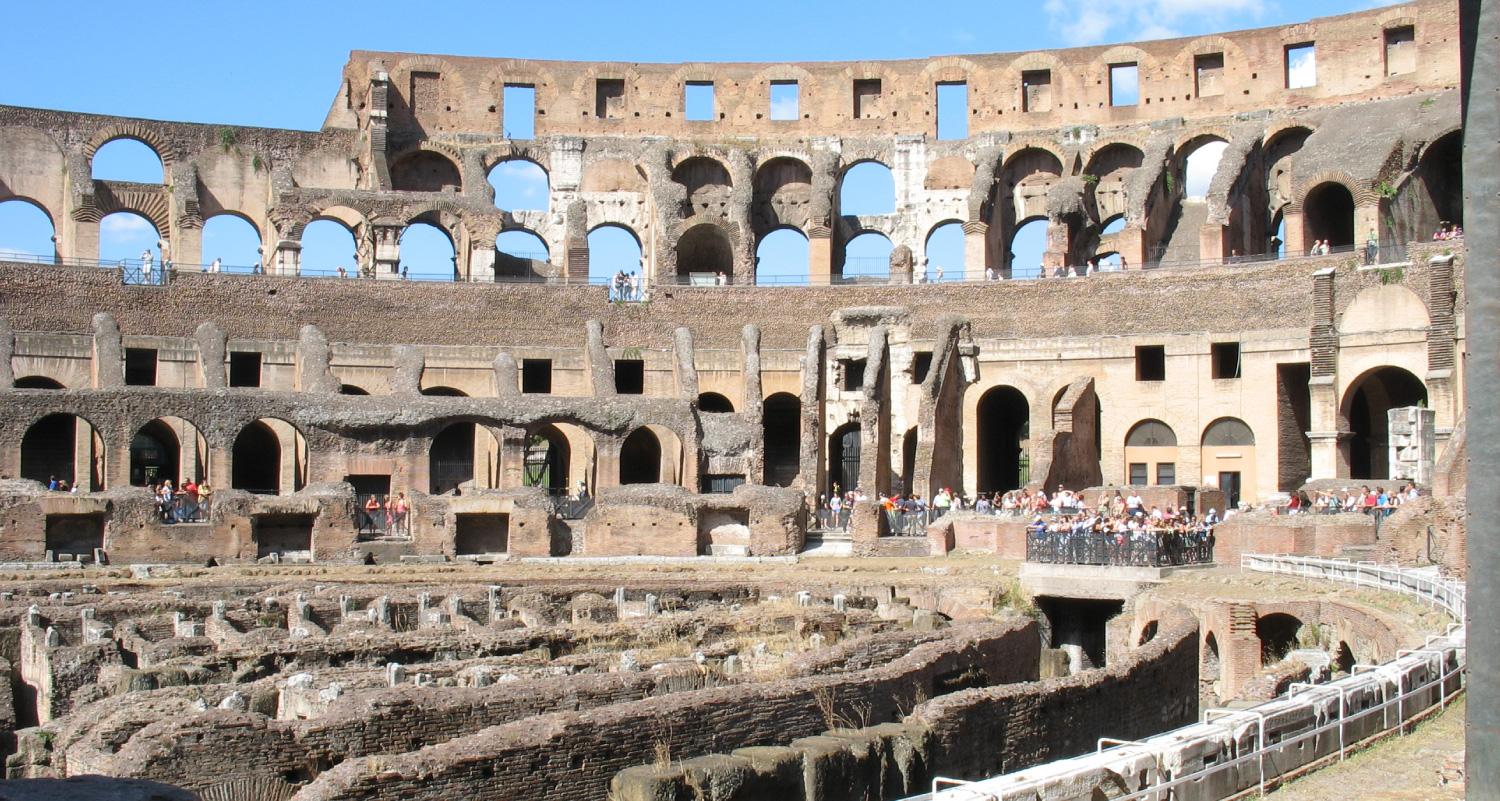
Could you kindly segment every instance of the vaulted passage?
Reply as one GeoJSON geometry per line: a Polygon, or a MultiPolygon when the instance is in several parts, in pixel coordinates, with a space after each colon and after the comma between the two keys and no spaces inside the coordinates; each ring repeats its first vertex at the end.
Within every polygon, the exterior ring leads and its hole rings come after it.
{"type": "Polygon", "coordinates": [[[828,452],[828,477],[830,494],[838,494],[859,488],[859,483],[861,452],[861,426],[857,423],[848,423],[836,430],[830,437],[828,452]]]}
{"type": "Polygon", "coordinates": [[[977,488],[981,492],[1002,492],[1019,488],[1029,480],[1029,447],[1030,441],[1029,404],[1020,391],[1012,387],[1003,386],[990,389],[980,399],[977,410],[979,471],[977,488]]]}
{"type": "Polygon", "coordinates": [[[800,433],[801,401],[789,393],[776,393],[765,400],[763,412],[763,430],[765,450],[765,484],[772,486],[790,487],[800,471],[800,433]]]}
{"type": "Polygon", "coordinates": [[[647,428],[640,428],[633,432],[622,445],[620,455],[620,471],[619,480],[621,484],[647,484],[658,483],[661,479],[661,464],[662,454],[660,440],[647,428]]]}
{"type": "Polygon", "coordinates": [[[460,484],[474,479],[475,467],[475,444],[476,428],[474,423],[460,422],[445,427],[432,442],[429,459],[429,481],[431,494],[444,494],[457,489],[460,484]]]}
{"type": "Polygon", "coordinates": [[[1406,370],[1396,367],[1384,367],[1373,370],[1357,379],[1346,394],[1345,407],[1351,437],[1348,441],[1349,472],[1351,479],[1389,479],[1389,410],[1427,404],[1427,391],[1421,380],[1406,370]]]}

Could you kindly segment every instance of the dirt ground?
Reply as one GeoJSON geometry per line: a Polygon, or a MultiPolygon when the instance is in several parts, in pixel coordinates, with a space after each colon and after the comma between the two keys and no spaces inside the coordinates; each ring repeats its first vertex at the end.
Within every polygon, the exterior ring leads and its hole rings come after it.
{"type": "Polygon", "coordinates": [[[1442,713],[1425,720],[1412,732],[1403,737],[1391,737],[1345,760],[1302,777],[1267,795],[1277,801],[1346,801],[1350,799],[1389,801],[1462,801],[1465,792],[1462,778],[1456,769],[1462,766],[1466,697],[1460,697],[1442,713]]]}

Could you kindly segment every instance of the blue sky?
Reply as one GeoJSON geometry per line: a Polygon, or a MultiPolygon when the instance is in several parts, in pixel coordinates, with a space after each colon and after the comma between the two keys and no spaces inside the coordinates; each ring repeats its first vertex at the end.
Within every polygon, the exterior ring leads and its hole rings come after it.
{"type": "MultiPolygon", "coordinates": [[[[882,0],[858,4],[769,0],[749,6],[668,0],[644,6],[583,0],[565,9],[548,4],[445,3],[431,11],[412,3],[261,2],[251,11],[239,4],[176,0],[150,3],[149,14],[138,4],[83,0],[72,3],[14,3],[4,12],[9,36],[0,52],[0,103],[184,121],[306,129],[319,127],[334,97],[341,68],[352,49],[545,59],[613,61],[781,61],[915,58],[952,53],[1002,52],[1187,35],[1289,22],[1383,5],[1362,0],[1067,0],[979,2],[960,0],[936,8],[882,0]]],[[[49,246],[35,211],[13,202],[0,205],[0,249],[37,252],[49,246]]],[[[254,231],[225,217],[205,233],[205,261],[217,254],[228,266],[254,263],[254,231]]],[[[128,221],[114,223],[104,259],[136,257],[156,236],[128,221]]],[[[445,240],[437,250],[413,255],[422,261],[412,271],[436,277],[451,269],[445,240]]],[[[933,263],[961,264],[961,238],[942,235],[931,256],[933,263]]],[[[345,244],[335,237],[310,249],[326,270],[343,261],[345,244]]],[[[150,161],[122,153],[118,170],[150,173],[150,161]]],[[[762,263],[795,261],[797,249],[763,252],[762,263]]],[[[1026,264],[1037,243],[1027,240],[1015,249],[1026,264]]],[[[516,193],[535,192],[537,184],[516,176],[516,193]]],[[[536,246],[501,245],[508,250],[531,252],[536,246]]],[[[611,261],[624,265],[632,254],[620,252],[611,261]]]]}

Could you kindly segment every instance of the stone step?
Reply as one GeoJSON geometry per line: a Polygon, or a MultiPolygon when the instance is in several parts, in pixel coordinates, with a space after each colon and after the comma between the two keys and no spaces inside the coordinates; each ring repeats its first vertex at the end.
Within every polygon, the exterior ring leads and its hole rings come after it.
{"type": "Polygon", "coordinates": [[[745,544],[715,543],[710,545],[710,555],[715,556],[736,556],[743,557],[749,555],[748,545],[745,544]]]}

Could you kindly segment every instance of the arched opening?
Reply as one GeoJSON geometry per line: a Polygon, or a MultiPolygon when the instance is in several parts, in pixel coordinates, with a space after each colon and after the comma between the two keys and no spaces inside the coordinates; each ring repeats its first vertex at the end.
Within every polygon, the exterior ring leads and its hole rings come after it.
{"type": "Polygon", "coordinates": [[[643,264],[641,243],[633,231],[623,226],[611,224],[597,226],[587,236],[589,256],[589,284],[607,284],[619,272],[641,272],[643,264]]]}
{"type": "Polygon", "coordinates": [[[997,386],[986,391],[977,404],[978,477],[977,488],[980,493],[1003,492],[1022,487],[1029,481],[1029,447],[1030,443],[1029,402],[1018,389],[1008,386],[997,386]]]}
{"type": "Polygon", "coordinates": [[[1123,214],[1107,219],[1100,232],[1098,244],[1093,257],[1093,261],[1096,269],[1104,271],[1116,271],[1121,269],[1123,263],[1118,249],[1117,234],[1124,230],[1126,222],[1123,214]]]}
{"type": "Polygon", "coordinates": [[[660,482],[662,453],[660,441],[651,431],[644,427],[636,430],[629,435],[621,446],[620,457],[619,480],[622,485],[631,484],[652,484],[660,482]]]}
{"type": "Polygon", "coordinates": [[[1202,676],[1210,681],[1216,681],[1220,678],[1221,664],[1220,650],[1214,633],[1210,632],[1205,636],[1202,664],[1202,676]]]}
{"type": "Polygon", "coordinates": [[[1309,247],[1316,241],[1326,241],[1331,248],[1352,247],[1355,240],[1354,222],[1355,204],[1350,190],[1336,182],[1325,182],[1312,189],[1307,195],[1303,205],[1305,229],[1305,239],[1309,247]]]}
{"type": "Polygon", "coordinates": [[[104,262],[143,261],[144,254],[149,253],[155,269],[161,266],[161,254],[158,246],[159,234],[154,224],[147,217],[134,212],[122,211],[106,215],[99,223],[99,259],[104,262]]]}
{"type": "Polygon", "coordinates": [[[734,413],[733,403],[727,397],[719,393],[711,392],[703,392],[698,397],[698,407],[701,412],[716,413],[734,413]]]}
{"type": "Polygon", "coordinates": [[[176,486],[181,486],[181,474],[180,463],[181,449],[179,440],[175,432],[161,420],[153,420],[137,431],[132,438],[130,446],[130,484],[134,486],[152,486],[169,479],[176,486]]]}
{"type": "Polygon", "coordinates": [[[93,425],[85,419],[71,414],[59,413],[46,416],[31,425],[23,435],[21,443],[20,477],[49,485],[55,482],[65,482],[69,487],[76,486],[83,492],[103,489],[103,441],[93,425]]]}
{"type": "Polygon", "coordinates": [[[1184,195],[1187,200],[1206,200],[1211,182],[1218,169],[1228,143],[1219,139],[1208,139],[1190,149],[1184,161],[1184,195]]]}
{"type": "Polygon", "coordinates": [[[1347,674],[1352,674],[1356,663],[1356,659],[1349,645],[1346,641],[1341,640],[1334,655],[1334,667],[1338,673],[1347,674]]]}
{"type": "Polygon", "coordinates": [[[539,164],[525,159],[510,159],[495,164],[488,173],[487,180],[494,191],[496,208],[509,211],[520,211],[525,210],[548,211],[550,199],[550,183],[547,173],[539,164]]]}
{"type": "Polygon", "coordinates": [[[97,149],[90,162],[91,177],[95,180],[100,180],[154,184],[164,184],[164,166],[159,154],[149,145],[140,140],[128,137],[121,137],[109,141],[97,149]]]}
{"type": "Polygon", "coordinates": [[[66,388],[63,384],[51,378],[43,376],[24,376],[14,380],[13,384],[16,389],[62,390],[66,388]]]}
{"type": "Polygon", "coordinates": [[[828,476],[830,494],[838,494],[859,488],[861,452],[861,427],[859,423],[847,423],[834,431],[830,436],[828,452],[829,461],[828,476]]]}
{"type": "Polygon", "coordinates": [[[877,161],[862,161],[851,166],[842,175],[839,188],[839,216],[885,215],[895,213],[895,187],[893,173],[889,167],[877,161]]]}
{"type": "Polygon", "coordinates": [[[677,270],[679,276],[692,278],[694,282],[712,284],[717,275],[721,273],[728,277],[733,276],[733,247],[727,232],[716,224],[701,223],[683,232],[676,245],[677,270]]]}
{"type": "Polygon", "coordinates": [[[1126,484],[1136,486],[1177,484],[1176,468],[1177,458],[1177,439],[1172,428],[1160,420],[1148,419],[1137,423],[1128,432],[1125,439],[1126,484]]]}
{"type": "Polygon", "coordinates": [[[925,268],[927,281],[956,281],[964,279],[966,270],[964,233],[960,221],[948,221],[935,226],[931,231],[925,243],[925,263],[920,268],[925,268]]]}
{"type": "Polygon", "coordinates": [[[763,236],[757,246],[756,255],[755,282],[759,284],[807,284],[810,272],[810,244],[805,234],[794,228],[780,228],[763,236]]]}
{"type": "Polygon", "coordinates": [[[512,276],[537,278],[547,275],[546,266],[551,260],[546,242],[538,235],[526,229],[511,229],[498,234],[495,245],[497,253],[495,271],[498,276],[512,276]]]}
{"type": "Polygon", "coordinates": [[[800,160],[788,157],[778,157],[767,161],[758,168],[753,179],[754,194],[752,212],[752,224],[757,232],[765,232],[788,226],[803,226],[807,220],[812,193],[812,173],[810,168],[800,160]]]}
{"type": "Polygon", "coordinates": [[[453,387],[437,385],[420,389],[421,394],[426,396],[445,397],[468,397],[466,393],[453,387]]]}
{"type": "Polygon", "coordinates": [[[1101,148],[1090,158],[1084,174],[1092,177],[1085,179],[1088,185],[1085,200],[1093,204],[1092,217],[1104,220],[1124,215],[1128,209],[1126,182],[1130,175],[1144,163],[1144,154],[1138,147],[1124,143],[1111,143],[1101,148]]]}
{"type": "Polygon", "coordinates": [[[267,422],[259,420],[246,426],[236,437],[232,450],[232,466],[231,487],[257,494],[279,495],[282,485],[282,441],[267,422]]]}
{"type": "Polygon", "coordinates": [[[393,190],[401,191],[440,192],[458,192],[462,190],[462,179],[459,169],[448,157],[432,151],[415,151],[398,159],[390,167],[390,176],[393,190]]]}
{"type": "Polygon", "coordinates": [[[340,394],[355,396],[368,396],[370,393],[365,389],[356,385],[346,384],[341,384],[340,389],[340,394]]]}
{"type": "Polygon", "coordinates": [[[303,230],[300,241],[302,246],[300,255],[301,273],[307,275],[336,275],[338,267],[344,267],[346,276],[358,277],[360,269],[354,233],[342,221],[324,218],[312,221],[303,230]]]}
{"type": "Polygon", "coordinates": [[[681,213],[684,218],[698,214],[721,215],[726,214],[732,191],[732,179],[726,167],[714,159],[700,156],[686,159],[672,171],[672,180],[685,188],[686,195],[681,213]]]}
{"type": "Polygon", "coordinates": [[[553,425],[543,425],[531,431],[528,436],[524,457],[524,473],[523,480],[526,487],[546,487],[552,495],[565,495],[570,489],[570,469],[571,453],[567,438],[553,425]]]}
{"type": "Polygon", "coordinates": [[[1200,445],[1200,463],[1202,468],[1203,484],[1217,487],[1224,493],[1226,506],[1230,509],[1238,508],[1241,501],[1258,498],[1256,485],[1255,438],[1249,426],[1239,418],[1225,417],[1214,421],[1205,428],[1200,445]]]}
{"type": "Polygon", "coordinates": [[[446,426],[433,440],[429,452],[429,493],[439,495],[454,491],[460,484],[475,480],[475,451],[476,425],[471,422],[458,422],[446,426]]]}
{"type": "Polygon", "coordinates": [[[764,465],[764,483],[769,486],[787,487],[793,484],[800,472],[800,452],[801,402],[797,396],[785,392],[772,395],[764,400],[762,426],[765,452],[764,465]]]}
{"type": "Polygon", "coordinates": [[[44,261],[51,262],[56,258],[55,228],[49,215],[41,206],[25,199],[13,199],[0,202],[0,253],[40,257],[44,261]]]}
{"type": "Polygon", "coordinates": [[[255,226],[236,214],[225,213],[211,217],[204,223],[202,235],[202,263],[209,266],[216,260],[221,262],[221,270],[231,272],[250,272],[254,266],[262,263],[261,238],[255,226]]]}
{"type": "Polygon", "coordinates": [[[1426,405],[1428,397],[1425,385],[1413,374],[1401,368],[1388,366],[1371,370],[1357,378],[1345,394],[1344,411],[1351,436],[1347,441],[1350,478],[1376,480],[1389,478],[1389,410],[1396,408],[1426,405]]]}
{"type": "Polygon", "coordinates": [[[854,236],[845,245],[841,274],[846,280],[861,277],[884,277],[889,275],[891,254],[893,250],[893,244],[884,234],[866,231],[854,236]]]}
{"type": "Polygon", "coordinates": [[[1454,131],[1435,140],[1423,150],[1416,167],[1406,181],[1400,184],[1395,195],[1385,202],[1394,230],[1389,233],[1403,242],[1426,241],[1452,235],[1454,230],[1463,226],[1462,131],[1454,131]]]}
{"type": "Polygon", "coordinates": [[[453,241],[446,230],[429,222],[417,221],[407,225],[400,238],[401,277],[413,280],[452,281],[457,279],[456,253],[453,241]]]}
{"type": "Polygon", "coordinates": [[[1048,221],[1044,216],[1025,220],[1015,231],[1008,246],[1007,259],[1010,277],[1020,279],[1039,278],[1045,275],[1043,262],[1047,246],[1048,221]]]}
{"type": "Polygon", "coordinates": [[[1270,665],[1282,661],[1293,650],[1297,648],[1299,634],[1303,623],[1293,616],[1281,612],[1259,616],[1256,621],[1256,634],[1261,644],[1261,660],[1263,665],[1270,665]]]}

